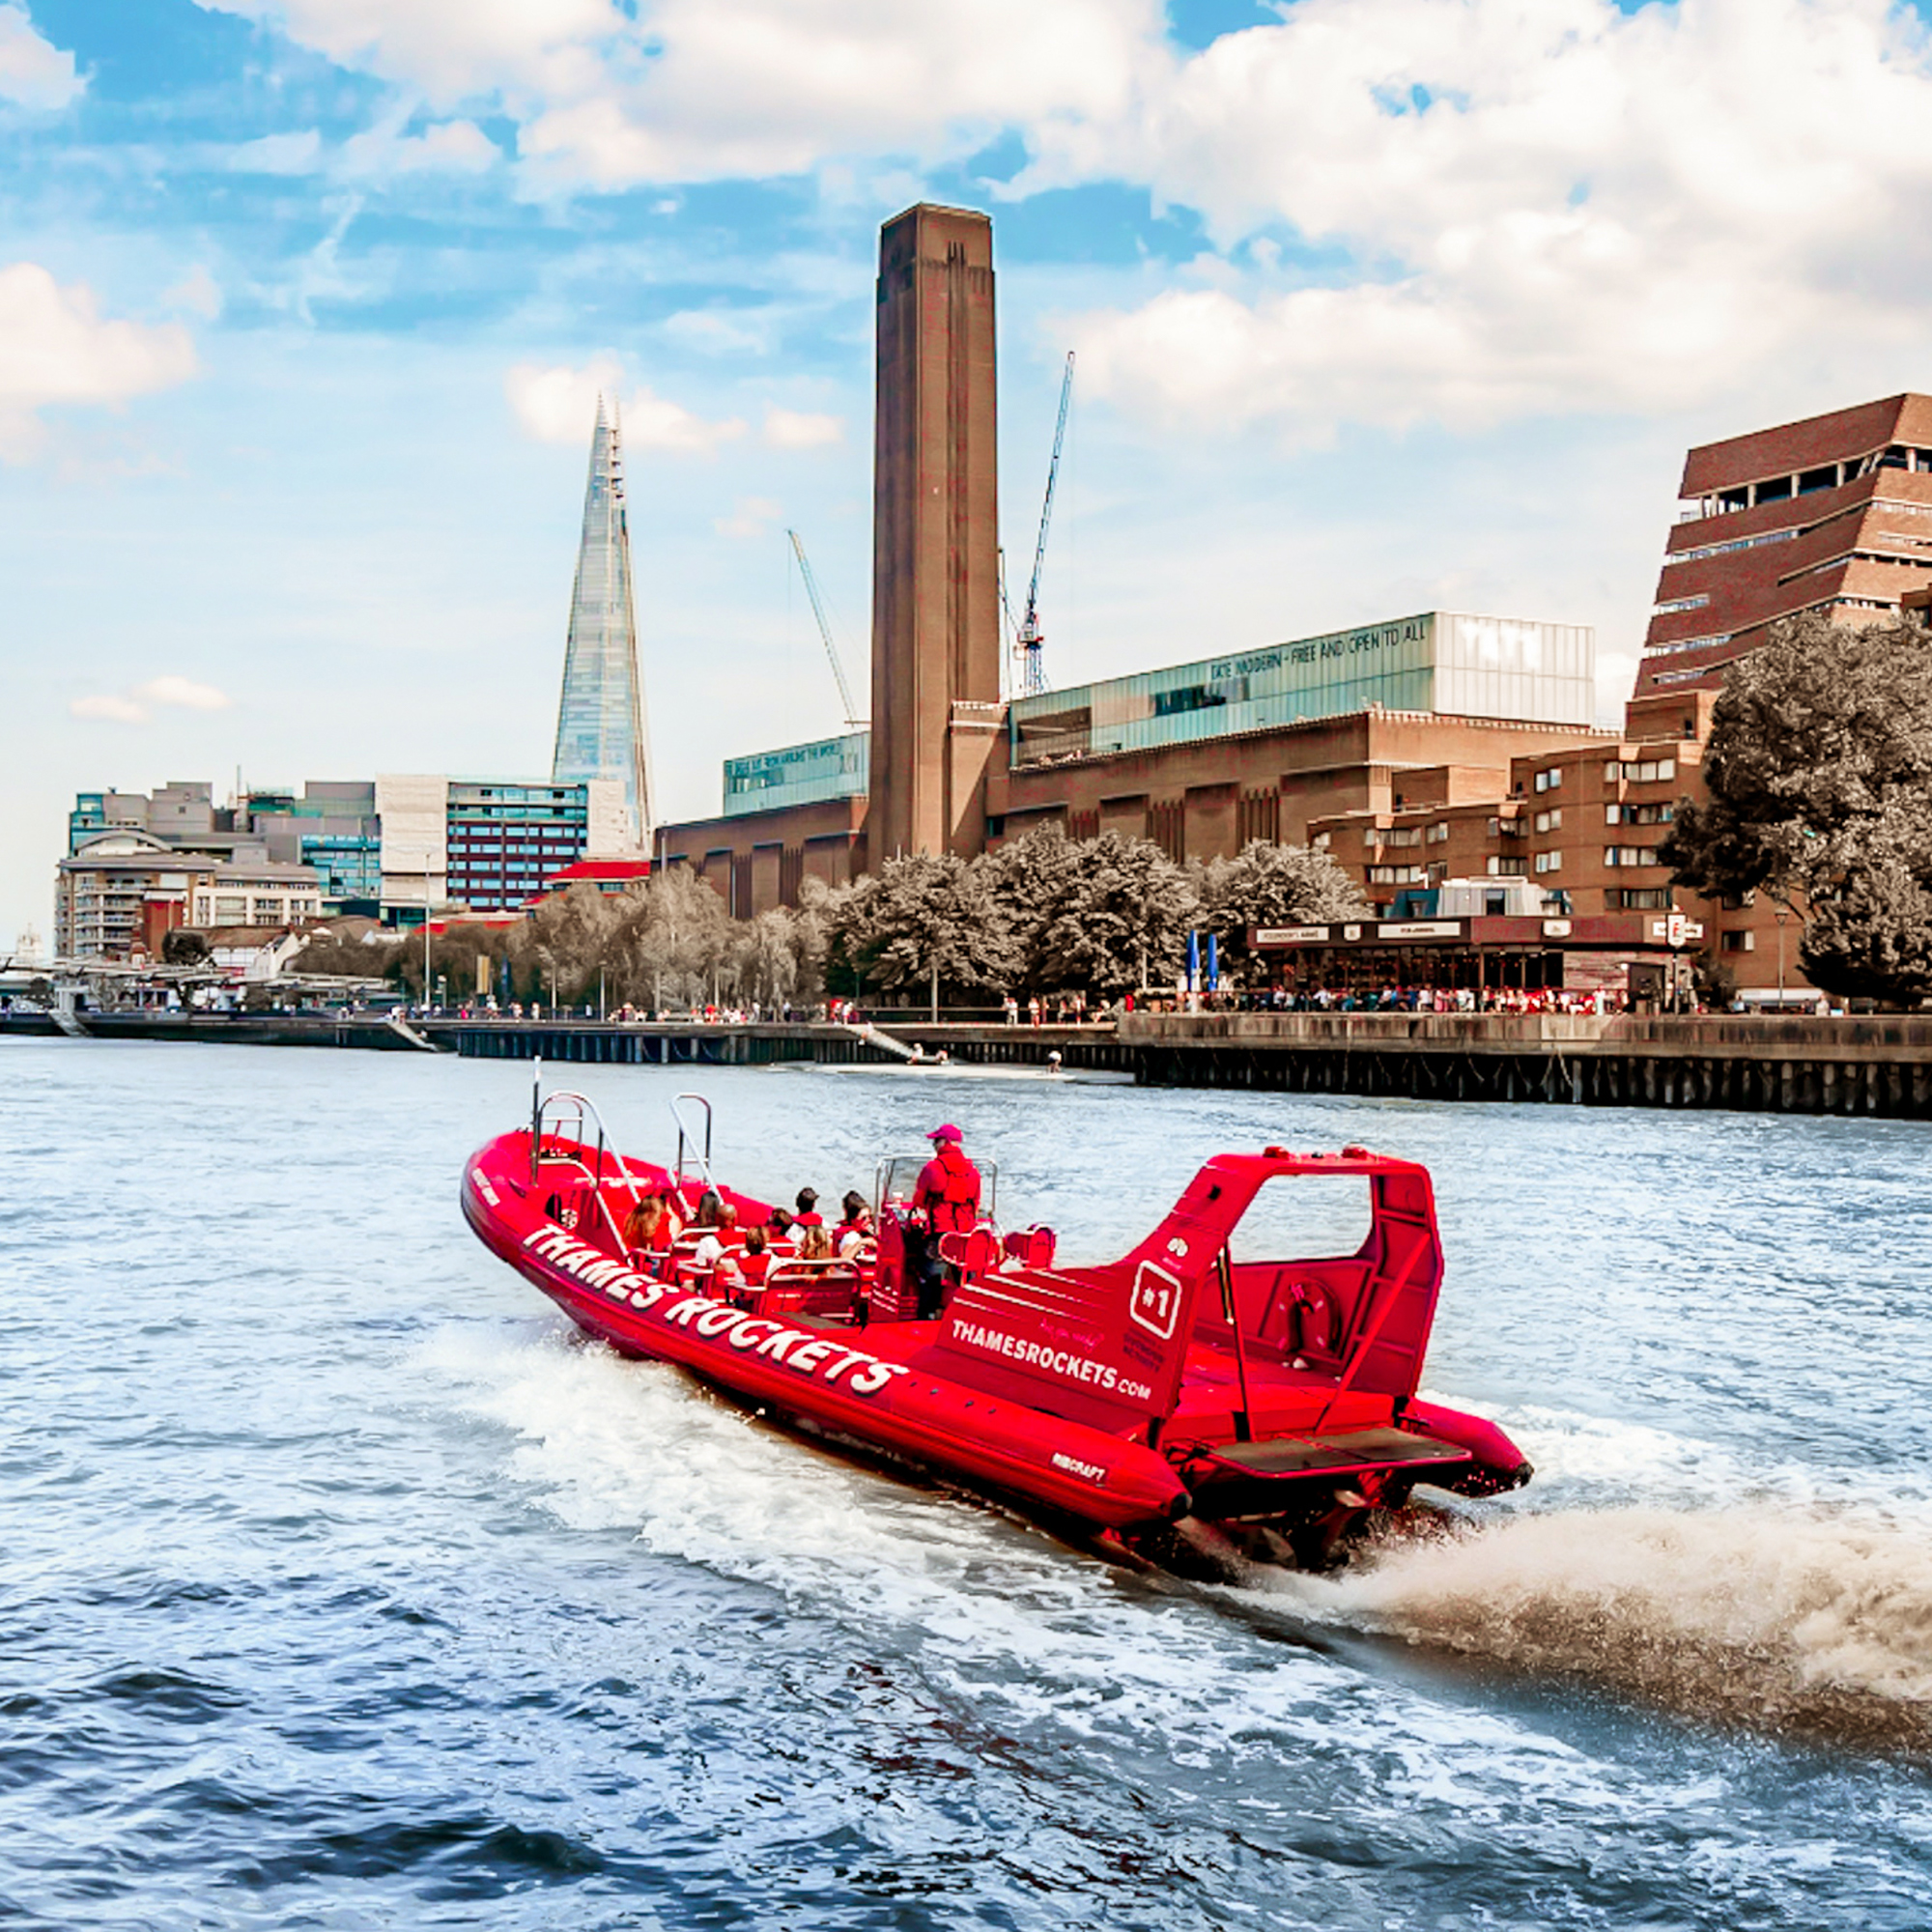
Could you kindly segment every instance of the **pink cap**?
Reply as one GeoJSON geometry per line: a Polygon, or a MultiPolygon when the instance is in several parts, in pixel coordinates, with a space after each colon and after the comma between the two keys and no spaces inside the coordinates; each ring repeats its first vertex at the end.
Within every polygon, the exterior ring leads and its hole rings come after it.
{"type": "Polygon", "coordinates": [[[930,1131],[926,1137],[933,1142],[951,1141],[956,1143],[963,1143],[963,1136],[956,1124],[945,1123],[930,1131]]]}

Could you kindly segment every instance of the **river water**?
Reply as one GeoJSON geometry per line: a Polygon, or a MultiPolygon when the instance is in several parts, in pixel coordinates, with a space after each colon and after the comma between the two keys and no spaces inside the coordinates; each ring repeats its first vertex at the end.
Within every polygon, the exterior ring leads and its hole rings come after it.
{"type": "MultiPolygon", "coordinates": [[[[1932,1922],[1932,1214],[1923,1124],[1204,1094],[932,1073],[711,1071],[722,1172],[757,1193],[839,1192],[944,1118],[999,1163],[1006,1219],[1051,1221],[1069,1259],[1118,1251],[1222,1148],[1360,1142],[1432,1165],[1451,1264],[1425,1387],[1499,1418],[1539,1465],[1534,1487],[1358,1574],[1215,1589],[1118,1575],[986,1507],[835,1460],[711,1400],[671,1372],[589,1348],[463,1229],[455,1187],[464,1152],[526,1115],[528,1067],[384,1054],[22,1040],[0,1045],[0,1240],[7,1298],[0,1486],[0,1921],[26,1927],[1923,1927],[1932,1922]]],[[[692,1072],[577,1067],[625,1146],[662,1156],[667,1098],[692,1072]]]]}

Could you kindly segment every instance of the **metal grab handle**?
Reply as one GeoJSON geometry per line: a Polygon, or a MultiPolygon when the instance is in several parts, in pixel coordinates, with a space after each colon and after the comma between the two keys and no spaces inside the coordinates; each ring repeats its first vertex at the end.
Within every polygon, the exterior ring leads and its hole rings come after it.
{"type": "Polygon", "coordinates": [[[683,1197],[686,1151],[688,1144],[700,1171],[707,1190],[715,1185],[711,1170],[713,1113],[711,1103],[703,1094],[684,1093],[674,1096],[668,1104],[678,1130],[676,1174],[679,1195],[683,1197]],[[681,1103],[689,1100],[704,1109],[704,1131],[701,1151],[682,1110],[681,1103]]]}

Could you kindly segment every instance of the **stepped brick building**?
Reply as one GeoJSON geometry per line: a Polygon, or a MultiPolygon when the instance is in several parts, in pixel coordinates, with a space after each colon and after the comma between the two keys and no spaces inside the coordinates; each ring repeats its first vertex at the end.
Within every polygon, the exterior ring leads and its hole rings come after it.
{"type": "Polygon", "coordinates": [[[1725,666],[1764,641],[1771,622],[1815,610],[1839,622],[1863,623],[1895,618],[1905,599],[1932,582],[1932,396],[1905,394],[1692,448],[1685,461],[1680,520],[1669,535],[1637,683],[1637,696],[1684,688],[1717,690],[1725,666]]]}

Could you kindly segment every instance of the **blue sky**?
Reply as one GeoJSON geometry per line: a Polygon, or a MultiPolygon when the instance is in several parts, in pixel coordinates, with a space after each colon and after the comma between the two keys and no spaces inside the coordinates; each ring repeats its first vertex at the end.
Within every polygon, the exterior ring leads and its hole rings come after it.
{"type": "Polygon", "coordinates": [[[12,700],[0,716],[0,944],[49,920],[52,868],[74,790],[186,778],[287,783],[404,769],[531,774],[547,768],[593,394],[607,385],[624,405],[657,795],[670,817],[715,810],[722,756],[837,729],[839,709],[783,535],[801,529],[857,676],[867,656],[871,276],[878,222],[922,196],[989,209],[1000,268],[1003,525],[1018,576],[1030,556],[1064,354],[1080,368],[1043,599],[1049,674],[1061,684],[1437,605],[1595,623],[1606,718],[1628,689],[1688,443],[1932,381],[1932,58],[1922,13],[1878,0],[1302,0],[1159,5],[1144,0],[0,0],[0,649],[12,700]]]}

